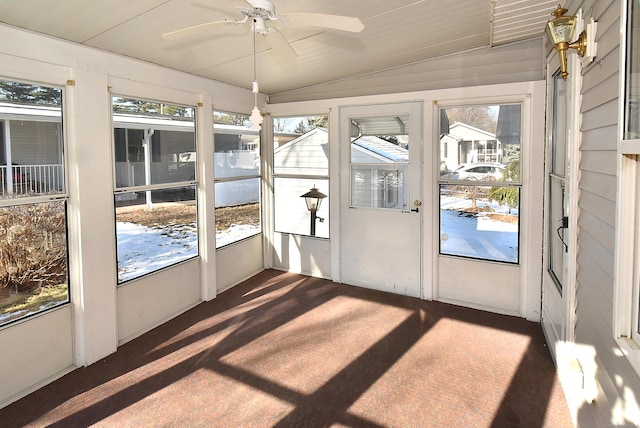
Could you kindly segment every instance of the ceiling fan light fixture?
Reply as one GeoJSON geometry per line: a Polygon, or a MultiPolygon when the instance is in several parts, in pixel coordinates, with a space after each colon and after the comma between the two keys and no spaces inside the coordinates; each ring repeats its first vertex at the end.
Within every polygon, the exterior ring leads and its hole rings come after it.
{"type": "Polygon", "coordinates": [[[264,18],[257,16],[256,15],[253,19],[253,29],[254,33],[265,34],[266,34],[270,31],[269,30],[266,25],[265,20],[264,18]]]}
{"type": "Polygon", "coordinates": [[[249,120],[251,123],[251,127],[249,127],[253,130],[259,130],[261,129],[261,125],[263,122],[263,118],[259,109],[256,104],[253,109],[250,117],[249,120]]]}

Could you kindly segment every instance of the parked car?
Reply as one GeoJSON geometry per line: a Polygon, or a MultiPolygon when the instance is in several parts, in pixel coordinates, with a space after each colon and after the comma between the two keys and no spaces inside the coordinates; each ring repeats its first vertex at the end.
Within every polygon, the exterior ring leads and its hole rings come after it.
{"type": "Polygon", "coordinates": [[[451,175],[451,180],[476,180],[480,181],[487,180],[501,180],[505,169],[504,165],[496,163],[474,163],[470,164],[464,164],[458,167],[451,175]]]}

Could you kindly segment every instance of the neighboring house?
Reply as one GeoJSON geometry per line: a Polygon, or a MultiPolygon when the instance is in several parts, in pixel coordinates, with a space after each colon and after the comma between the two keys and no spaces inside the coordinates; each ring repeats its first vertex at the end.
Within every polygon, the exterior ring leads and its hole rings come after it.
{"type": "Polygon", "coordinates": [[[274,149],[274,170],[279,174],[300,175],[298,174],[325,176],[329,174],[328,167],[329,152],[328,147],[328,131],[323,128],[315,128],[274,149]]]}
{"type": "MultiPolygon", "coordinates": [[[[329,143],[328,129],[323,128],[315,128],[274,149],[274,169],[281,174],[299,174],[303,172],[309,175],[328,175],[329,143]]],[[[351,141],[351,162],[367,164],[408,162],[408,150],[400,145],[396,144],[375,136],[363,136],[351,141]]]]}
{"type": "Polygon", "coordinates": [[[6,194],[31,192],[40,193],[63,190],[64,186],[62,118],[58,107],[47,107],[19,106],[12,104],[0,102],[0,194],[6,194]],[[33,136],[38,136],[37,144],[33,136]]]}
{"type": "MultiPolygon", "coordinates": [[[[0,102],[0,192],[7,194],[14,193],[46,193],[64,190],[62,116],[58,107],[19,105],[0,102]]],[[[114,147],[116,186],[122,188],[132,187],[159,182],[177,182],[194,180],[196,172],[195,142],[195,131],[193,121],[147,115],[121,114],[114,114],[114,147]],[[147,163],[145,153],[146,149],[150,155],[147,163]],[[153,183],[145,183],[149,178],[153,183]]],[[[218,174],[230,176],[241,170],[259,174],[259,132],[237,125],[215,124],[215,151],[214,160],[218,174]]],[[[237,189],[228,191],[228,197],[223,195],[227,186],[223,186],[217,201],[222,206],[257,201],[259,195],[253,191],[250,195],[240,196],[237,189]]],[[[117,199],[126,197],[120,194],[117,199]]]]}
{"type": "Polygon", "coordinates": [[[449,126],[449,132],[441,136],[441,160],[445,162],[448,170],[452,171],[462,164],[484,162],[503,163],[503,146],[500,141],[496,139],[496,135],[464,123],[457,122],[449,126]]]}
{"type": "MultiPolygon", "coordinates": [[[[361,136],[351,142],[351,157],[353,189],[351,197],[353,206],[368,206],[390,208],[397,208],[400,202],[399,193],[404,191],[404,177],[405,169],[409,159],[409,154],[406,148],[375,136],[361,136]],[[372,182],[377,184],[372,187],[372,182]]],[[[327,176],[329,163],[328,132],[325,128],[315,128],[274,150],[274,169],[277,174],[327,176]]]]}

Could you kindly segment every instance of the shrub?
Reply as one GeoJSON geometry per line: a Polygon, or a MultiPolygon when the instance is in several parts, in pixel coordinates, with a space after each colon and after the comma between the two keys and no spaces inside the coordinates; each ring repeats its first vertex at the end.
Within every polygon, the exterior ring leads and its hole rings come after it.
{"type": "Polygon", "coordinates": [[[47,203],[19,205],[0,209],[0,287],[13,289],[14,292],[27,293],[42,287],[49,287],[58,285],[67,281],[66,253],[65,210],[64,204],[53,202],[47,203]]]}

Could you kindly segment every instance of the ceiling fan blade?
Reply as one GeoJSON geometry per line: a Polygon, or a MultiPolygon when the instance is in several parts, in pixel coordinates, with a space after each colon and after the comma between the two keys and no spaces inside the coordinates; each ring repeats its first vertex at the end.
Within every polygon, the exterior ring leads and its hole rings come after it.
{"type": "Polygon", "coordinates": [[[210,27],[218,25],[218,24],[235,23],[234,21],[224,20],[219,21],[213,21],[205,23],[187,27],[173,31],[162,34],[162,38],[170,40],[174,39],[178,39],[192,36],[197,34],[205,30],[210,27]]]}
{"type": "Polygon", "coordinates": [[[281,32],[274,28],[270,28],[270,30],[267,35],[267,39],[270,45],[273,49],[276,52],[286,60],[293,60],[298,57],[297,53],[288,41],[281,32]]]}
{"type": "Polygon", "coordinates": [[[359,18],[355,17],[314,13],[294,12],[286,12],[278,15],[278,18],[283,18],[283,20],[294,25],[318,27],[323,28],[334,29],[356,33],[360,32],[364,29],[364,25],[359,18]]]}

